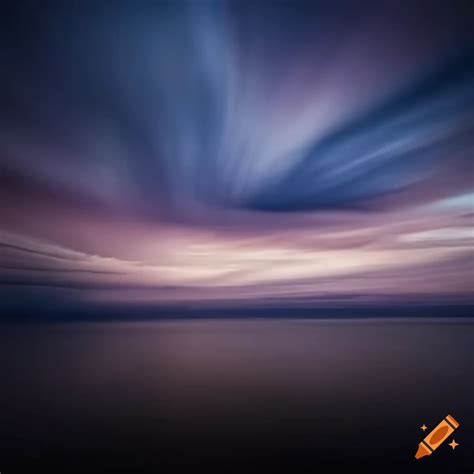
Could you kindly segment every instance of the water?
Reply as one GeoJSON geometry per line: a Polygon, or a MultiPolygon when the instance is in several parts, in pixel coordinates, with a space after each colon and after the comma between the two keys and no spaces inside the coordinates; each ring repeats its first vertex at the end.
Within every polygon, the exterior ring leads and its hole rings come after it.
{"type": "Polygon", "coordinates": [[[0,326],[0,472],[6,473],[41,467],[53,472],[112,472],[122,468],[130,472],[176,472],[203,467],[220,472],[319,472],[354,472],[361,469],[367,472],[474,472],[474,383],[471,370],[474,357],[474,324],[468,320],[259,320],[209,320],[0,326]],[[424,423],[431,429],[449,413],[462,424],[453,436],[459,444],[455,451],[443,444],[432,456],[415,461],[414,454],[423,434],[419,427],[424,423]]]}

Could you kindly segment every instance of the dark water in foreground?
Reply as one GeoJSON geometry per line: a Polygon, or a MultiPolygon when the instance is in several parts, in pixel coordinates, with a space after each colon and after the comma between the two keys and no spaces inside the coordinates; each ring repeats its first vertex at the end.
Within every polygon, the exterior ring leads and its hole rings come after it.
{"type": "Polygon", "coordinates": [[[5,474],[20,472],[202,472],[278,472],[398,472],[429,473],[474,472],[474,325],[472,321],[359,320],[355,321],[269,320],[223,321],[213,320],[166,322],[0,326],[0,473],[5,474]],[[417,461],[413,457],[419,441],[424,437],[419,427],[424,423],[431,429],[449,413],[462,425],[453,435],[459,445],[454,452],[446,443],[431,456],[417,461]]]}

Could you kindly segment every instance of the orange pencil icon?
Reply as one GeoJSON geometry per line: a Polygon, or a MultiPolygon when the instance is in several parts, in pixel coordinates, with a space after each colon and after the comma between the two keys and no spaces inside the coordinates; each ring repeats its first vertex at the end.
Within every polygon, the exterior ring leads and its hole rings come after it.
{"type": "Polygon", "coordinates": [[[439,423],[419,444],[415,457],[417,459],[430,455],[453,433],[455,429],[459,428],[459,423],[450,415],[449,415],[439,423]]]}

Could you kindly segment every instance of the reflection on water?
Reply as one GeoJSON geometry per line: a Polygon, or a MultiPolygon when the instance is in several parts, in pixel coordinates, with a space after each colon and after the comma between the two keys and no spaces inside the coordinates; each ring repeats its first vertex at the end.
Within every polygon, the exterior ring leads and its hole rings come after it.
{"type": "MultiPolygon", "coordinates": [[[[323,458],[337,452],[336,445],[346,444],[346,456],[360,460],[375,446],[394,462],[405,448],[410,460],[419,438],[418,425],[443,418],[450,412],[465,425],[474,422],[472,400],[474,396],[471,365],[473,358],[474,337],[473,324],[468,321],[344,320],[270,320],[216,320],[143,322],[135,323],[88,323],[35,326],[3,326],[0,337],[0,372],[2,384],[0,395],[0,437],[11,453],[16,453],[20,445],[40,457],[107,452],[113,457],[126,453],[147,463],[163,459],[165,445],[167,454],[184,449],[193,458],[197,451],[204,456],[211,442],[214,447],[213,458],[234,461],[271,462],[277,450],[289,464],[317,455],[323,458]]],[[[447,458],[448,452],[440,453],[440,462],[467,462],[460,445],[456,458],[447,458]]],[[[472,423],[470,436],[464,434],[463,444],[472,443],[472,423]]]]}

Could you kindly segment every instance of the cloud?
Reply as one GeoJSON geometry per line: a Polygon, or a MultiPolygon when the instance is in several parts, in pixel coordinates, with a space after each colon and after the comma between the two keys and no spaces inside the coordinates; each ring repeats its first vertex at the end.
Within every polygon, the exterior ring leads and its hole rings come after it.
{"type": "Polygon", "coordinates": [[[472,11],[459,1],[426,9],[422,2],[367,2],[363,8],[351,2],[272,3],[244,2],[102,2],[65,8],[47,0],[41,9],[12,6],[9,19],[0,18],[0,57],[3,65],[0,83],[0,211],[2,218],[0,277],[4,287],[68,292],[68,301],[151,301],[155,303],[186,301],[226,301],[230,305],[281,299],[294,302],[325,299],[351,301],[404,296],[466,293],[471,236],[474,79],[472,11]]]}
{"type": "Polygon", "coordinates": [[[337,130],[303,153],[299,163],[273,183],[243,201],[248,207],[264,210],[287,211],[327,208],[357,208],[369,205],[370,201],[386,194],[417,186],[422,181],[429,180],[443,161],[449,161],[463,149],[474,150],[474,143],[472,137],[473,125],[469,118],[474,112],[474,62],[470,56],[448,67],[441,73],[430,77],[409,91],[389,101],[374,111],[342,128],[337,130]]]}

